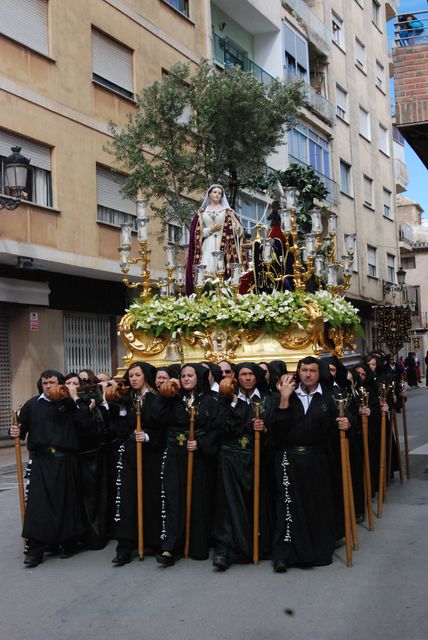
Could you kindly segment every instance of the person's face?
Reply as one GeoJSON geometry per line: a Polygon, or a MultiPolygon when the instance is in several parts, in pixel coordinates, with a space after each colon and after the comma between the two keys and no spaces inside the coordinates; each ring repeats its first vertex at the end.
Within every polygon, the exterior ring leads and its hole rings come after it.
{"type": "Polygon", "coordinates": [[[52,376],[50,377],[43,377],[42,380],[42,390],[45,395],[48,395],[51,389],[55,386],[59,384],[59,382],[57,376],[52,376]]]}
{"type": "Polygon", "coordinates": [[[139,390],[143,388],[145,381],[144,373],[139,365],[129,370],[128,374],[129,378],[130,385],[132,389],[139,390]]]}
{"type": "Polygon", "coordinates": [[[79,387],[80,385],[80,381],[78,376],[73,376],[75,377],[70,378],[65,381],[65,384],[69,389],[73,387],[79,387]]]}
{"type": "Polygon", "coordinates": [[[87,372],[85,371],[81,371],[78,375],[79,378],[82,383],[88,383],[89,381],[89,376],[87,372]]]}
{"type": "Polygon", "coordinates": [[[161,390],[160,389],[164,383],[170,379],[170,377],[166,371],[159,371],[156,373],[155,384],[157,390],[161,390]]]}
{"type": "Polygon", "coordinates": [[[261,362],[259,366],[264,370],[265,374],[265,378],[268,383],[270,379],[270,373],[268,368],[266,364],[261,362]]]}
{"type": "Polygon", "coordinates": [[[377,371],[376,370],[376,366],[377,364],[376,359],[373,358],[368,361],[368,365],[373,372],[377,371]]]}
{"type": "Polygon", "coordinates": [[[97,377],[100,382],[107,382],[111,379],[110,378],[107,373],[101,373],[97,374],[97,377]]]}
{"type": "Polygon", "coordinates": [[[254,389],[256,385],[256,377],[254,373],[250,369],[246,368],[242,368],[239,372],[238,377],[238,382],[240,387],[245,391],[250,391],[254,389]]]}
{"type": "Polygon", "coordinates": [[[222,377],[224,378],[228,378],[232,379],[236,376],[233,370],[228,362],[220,362],[219,365],[222,373],[222,377]]]}
{"type": "Polygon", "coordinates": [[[335,378],[337,373],[337,369],[335,365],[331,364],[329,366],[331,376],[335,378]]]}
{"type": "Polygon", "coordinates": [[[357,367],[355,370],[359,377],[360,377],[361,381],[365,381],[367,376],[366,373],[366,372],[363,368],[357,367]]]}
{"type": "Polygon", "coordinates": [[[210,191],[209,196],[210,200],[212,204],[219,204],[221,201],[223,194],[223,193],[222,189],[218,187],[215,187],[210,191]]]}
{"type": "Polygon", "coordinates": [[[319,369],[318,364],[314,363],[309,364],[302,364],[299,369],[299,375],[302,385],[310,392],[315,390],[318,385],[319,379],[319,369]]]}
{"type": "Polygon", "coordinates": [[[192,391],[196,387],[197,381],[197,375],[195,370],[191,367],[185,367],[181,373],[181,382],[182,388],[186,391],[192,391]]]}

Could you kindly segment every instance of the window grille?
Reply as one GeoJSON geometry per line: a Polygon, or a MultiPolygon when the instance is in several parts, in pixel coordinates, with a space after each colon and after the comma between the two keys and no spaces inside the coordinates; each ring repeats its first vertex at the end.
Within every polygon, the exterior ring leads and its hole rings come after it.
{"type": "Polygon", "coordinates": [[[65,372],[78,372],[83,368],[89,368],[95,372],[106,371],[111,373],[112,361],[111,354],[110,321],[109,317],[94,314],[64,313],[64,348],[65,372]]]}
{"type": "Polygon", "coordinates": [[[0,436],[6,436],[11,425],[11,412],[12,408],[11,385],[11,369],[10,346],[9,321],[9,314],[5,311],[0,311],[0,351],[1,355],[0,360],[0,436]]]}

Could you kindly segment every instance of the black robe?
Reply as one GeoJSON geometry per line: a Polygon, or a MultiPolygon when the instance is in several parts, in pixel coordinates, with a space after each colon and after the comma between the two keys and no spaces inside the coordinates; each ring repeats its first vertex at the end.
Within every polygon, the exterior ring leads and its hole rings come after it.
{"type": "MultiPolygon", "coordinates": [[[[137,424],[135,409],[133,405],[128,406],[126,415],[121,416],[119,405],[110,405],[109,416],[110,430],[116,437],[115,443],[116,451],[116,491],[113,532],[113,537],[119,541],[129,546],[134,546],[138,538],[137,502],[137,466],[136,443],[134,434],[137,424]]],[[[160,473],[164,443],[164,435],[159,423],[154,421],[157,410],[158,397],[153,393],[148,391],[144,396],[141,412],[141,419],[142,429],[149,437],[149,441],[142,444],[143,471],[143,502],[144,542],[145,548],[157,550],[160,545],[160,473]]]]}
{"type": "MultiPolygon", "coordinates": [[[[215,526],[214,535],[217,551],[231,556],[236,555],[248,560],[252,558],[253,542],[253,497],[254,475],[254,436],[253,419],[255,415],[253,406],[240,399],[234,408],[227,399],[219,398],[220,410],[221,438],[218,467],[215,526]]],[[[272,516],[269,502],[268,479],[268,469],[269,459],[266,434],[261,432],[259,547],[260,558],[269,555],[271,548],[271,522],[272,516]]],[[[263,420],[269,410],[270,402],[269,396],[263,394],[265,408],[261,415],[263,420]]]]}
{"type": "MultiPolygon", "coordinates": [[[[181,391],[173,400],[163,398],[158,418],[166,426],[166,447],[164,452],[162,470],[162,551],[182,553],[185,540],[185,524],[188,453],[186,447],[186,442],[189,437],[190,417],[181,391]]],[[[208,558],[212,524],[212,511],[214,492],[215,463],[218,446],[218,401],[208,392],[199,394],[195,401],[197,408],[195,423],[195,437],[198,449],[193,453],[192,505],[190,529],[190,557],[201,560],[208,558]]]]}
{"type": "Polygon", "coordinates": [[[20,412],[19,419],[21,426],[21,439],[28,435],[27,445],[31,453],[31,475],[27,492],[27,500],[22,537],[49,545],[63,544],[75,540],[84,533],[80,495],[79,473],[76,452],[78,448],[75,417],[79,409],[72,399],[51,402],[37,396],[25,403],[20,412]]]}
{"type": "Polygon", "coordinates": [[[302,403],[296,394],[291,395],[288,409],[274,408],[269,418],[268,425],[271,441],[276,451],[275,464],[277,483],[277,519],[274,539],[273,558],[282,560],[288,565],[298,564],[315,566],[330,564],[335,546],[337,527],[337,516],[335,502],[334,473],[332,475],[331,440],[335,438],[337,411],[330,393],[315,393],[305,415],[302,403]]]}

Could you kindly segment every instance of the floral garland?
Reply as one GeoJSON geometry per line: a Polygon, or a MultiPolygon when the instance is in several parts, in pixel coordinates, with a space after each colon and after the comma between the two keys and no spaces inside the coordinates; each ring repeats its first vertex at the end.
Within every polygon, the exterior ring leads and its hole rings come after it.
{"type": "Polygon", "coordinates": [[[311,293],[295,291],[239,295],[234,299],[225,287],[224,295],[218,296],[213,292],[205,292],[199,300],[195,294],[177,298],[172,297],[164,298],[156,296],[148,302],[138,301],[134,302],[128,311],[133,318],[133,326],[138,330],[157,336],[166,333],[170,335],[179,330],[186,334],[191,332],[204,330],[210,326],[226,328],[245,328],[249,330],[261,327],[268,333],[279,333],[285,331],[289,326],[294,325],[301,329],[305,329],[310,321],[307,312],[308,306],[318,307],[322,313],[324,322],[329,323],[335,327],[342,327],[361,331],[358,310],[342,297],[333,295],[326,291],[311,293]]]}

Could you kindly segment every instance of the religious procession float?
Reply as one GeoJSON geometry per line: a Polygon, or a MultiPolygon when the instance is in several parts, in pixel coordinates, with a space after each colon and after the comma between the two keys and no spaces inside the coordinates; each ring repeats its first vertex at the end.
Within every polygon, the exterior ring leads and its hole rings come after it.
{"type": "Polygon", "coordinates": [[[174,245],[165,247],[167,277],[156,282],[151,278],[147,204],[144,200],[137,202],[138,257],[131,258],[132,226],[124,223],[121,232],[120,265],[126,286],[140,290],[140,295],[129,307],[119,324],[119,332],[127,352],[119,375],[134,361],[143,360],[157,366],[173,363],[208,361],[216,363],[226,359],[234,362],[284,360],[292,370],[303,356],[332,353],[341,357],[356,349],[355,338],[360,329],[358,310],[343,297],[352,277],[355,246],[355,234],[345,234],[345,255],[338,261],[336,238],[337,215],[322,207],[313,207],[304,217],[300,216],[299,193],[295,187],[283,187],[278,183],[278,198],[271,204],[270,226],[257,224],[253,241],[247,241],[243,228],[236,214],[230,207],[221,185],[211,185],[192,223],[186,264],[177,264],[174,245]],[[140,281],[130,282],[129,269],[134,263],[141,267],[140,281]]]}

